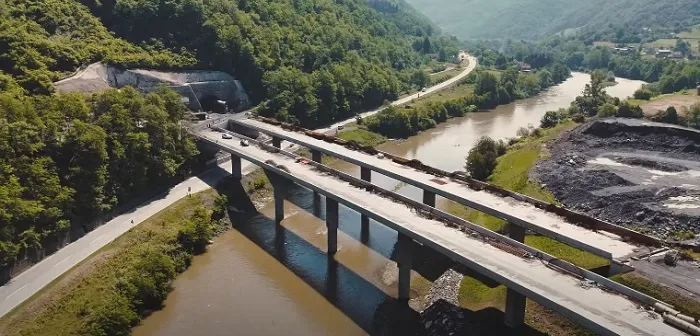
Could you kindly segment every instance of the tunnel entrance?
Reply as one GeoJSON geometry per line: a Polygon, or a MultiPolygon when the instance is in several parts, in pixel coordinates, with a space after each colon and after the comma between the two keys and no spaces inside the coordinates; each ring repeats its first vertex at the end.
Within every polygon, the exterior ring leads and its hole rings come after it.
{"type": "Polygon", "coordinates": [[[228,106],[227,102],[214,95],[205,95],[200,100],[200,104],[203,111],[207,112],[220,113],[224,113],[228,112],[228,106]]]}

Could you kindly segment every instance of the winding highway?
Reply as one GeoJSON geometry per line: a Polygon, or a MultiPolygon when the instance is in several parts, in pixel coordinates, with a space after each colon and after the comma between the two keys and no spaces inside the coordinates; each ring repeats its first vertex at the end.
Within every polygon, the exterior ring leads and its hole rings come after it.
{"type": "MultiPolygon", "coordinates": [[[[160,195],[129,212],[115,218],[61,249],[12,279],[0,288],[0,318],[6,314],[82,261],[132,228],[191,193],[207,190],[230,173],[232,165],[228,162],[220,165],[223,169],[212,169],[199,176],[190,178],[170,189],[167,193],[160,195]]],[[[457,82],[471,73],[476,68],[476,59],[470,55],[465,55],[469,63],[465,70],[456,76],[446,81],[431,87],[420,93],[413,94],[395,101],[391,105],[398,106],[424,95],[428,95],[441,90],[457,82]]],[[[332,125],[332,129],[356,121],[352,118],[332,125]]],[[[363,118],[376,114],[385,108],[382,108],[360,114],[363,118]]],[[[258,167],[246,163],[243,168],[244,174],[252,171],[258,167]]],[[[244,113],[239,114],[243,117],[244,113]]]]}

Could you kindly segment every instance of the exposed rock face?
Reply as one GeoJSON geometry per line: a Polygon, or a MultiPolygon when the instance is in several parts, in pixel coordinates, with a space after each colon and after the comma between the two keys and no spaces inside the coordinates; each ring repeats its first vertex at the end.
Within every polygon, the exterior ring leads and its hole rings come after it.
{"type": "Polygon", "coordinates": [[[202,71],[168,72],[139,69],[126,70],[101,63],[94,63],[85,68],[80,70],[73,76],[54,83],[58,92],[77,92],[92,93],[101,92],[110,88],[119,88],[127,86],[133,86],[144,92],[150,92],[163,85],[172,89],[179,93],[190,109],[197,111],[203,109],[200,101],[209,99],[224,100],[233,109],[239,110],[249,107],[250,103],[247,95],[240,82],[227,73],[214,71],[202,71]]]}

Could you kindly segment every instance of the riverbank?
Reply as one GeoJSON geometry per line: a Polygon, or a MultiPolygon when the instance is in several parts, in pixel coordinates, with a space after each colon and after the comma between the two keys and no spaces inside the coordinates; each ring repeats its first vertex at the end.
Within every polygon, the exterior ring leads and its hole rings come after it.
{"type": "Polygon", "coordinates": [[[271,198],[271,187],[260,169],[244,177],[242,185],[228,179],[221,182],[216,188],[203,191],[182,199],[153,216],[104,247],[53,282],[20,306],[0,319],[0,335],[38,335],[115,334],[126,333],[143,318],[159,308],[171,289],[170,285],[176,276],[188,267],[193,254],[198,253],[196,243],[200,240],[209,240],[229,229],[232,224],[227,212],[269,202],[271,198]],[[186,235],[192,225],[209,234],[203,235],[186,235]],[[226,195],[231,202],[223,205],[221,195],[226,195]],[[213,225],[207,228],[201,225],[213,225]]]}

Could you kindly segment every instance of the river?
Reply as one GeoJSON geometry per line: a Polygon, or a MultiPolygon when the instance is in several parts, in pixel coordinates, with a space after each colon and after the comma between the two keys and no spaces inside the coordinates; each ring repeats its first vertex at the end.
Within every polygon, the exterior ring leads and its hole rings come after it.
{"type": "MultiPolygon", "coordinates": [[[[195,257],[191,267],[178,277],[163,309],[152,314],[133,330],[135,336],[158,335],[343,335],[387,334],[402,335],[413,328],[410,321],[415,320],[415,313],[399,308],[394,299],[397,290],[395,281],[384,272],[394,249],[397,233],[371,221],[368,237],[360,232],[360,215],[341,206],[338,248],[335,260],[329,262],[324,252],[326,243],[323,204],[315,209],[310,192],[300,188],[291,191],[285,206],[286,218],[278,229],[273,225],[274,209],[272,203],[261,210],[260,214],[251,218],[234,220],[240,223],[213,243],[206,254],[195,257]]],[[[427,164],[450,171],[463,169],[464,157],[478,138],[485,135],[498,139],[512,138],[520,127],[537,126],[545,112],[568,106],[590,80],[588,74],[574,73],[567,81],[535,97],[499,107],[491,111],[453,119],[437,127],[405,140],[382,144],[381,149],[398,155],[418,159],[427,164]]],[[[417,188],[405,186],[378,174],[373,174],[372,179],[380,185],[417,199],[422,195],[417,188]]],[[[629,96],[644,83],[618,78],[619,85],[607,88],[609,94],[622,98],[629,96]]],[[[339,168],[358,175],[360,170],[349,164],[338,164],[339,168]]]]}

